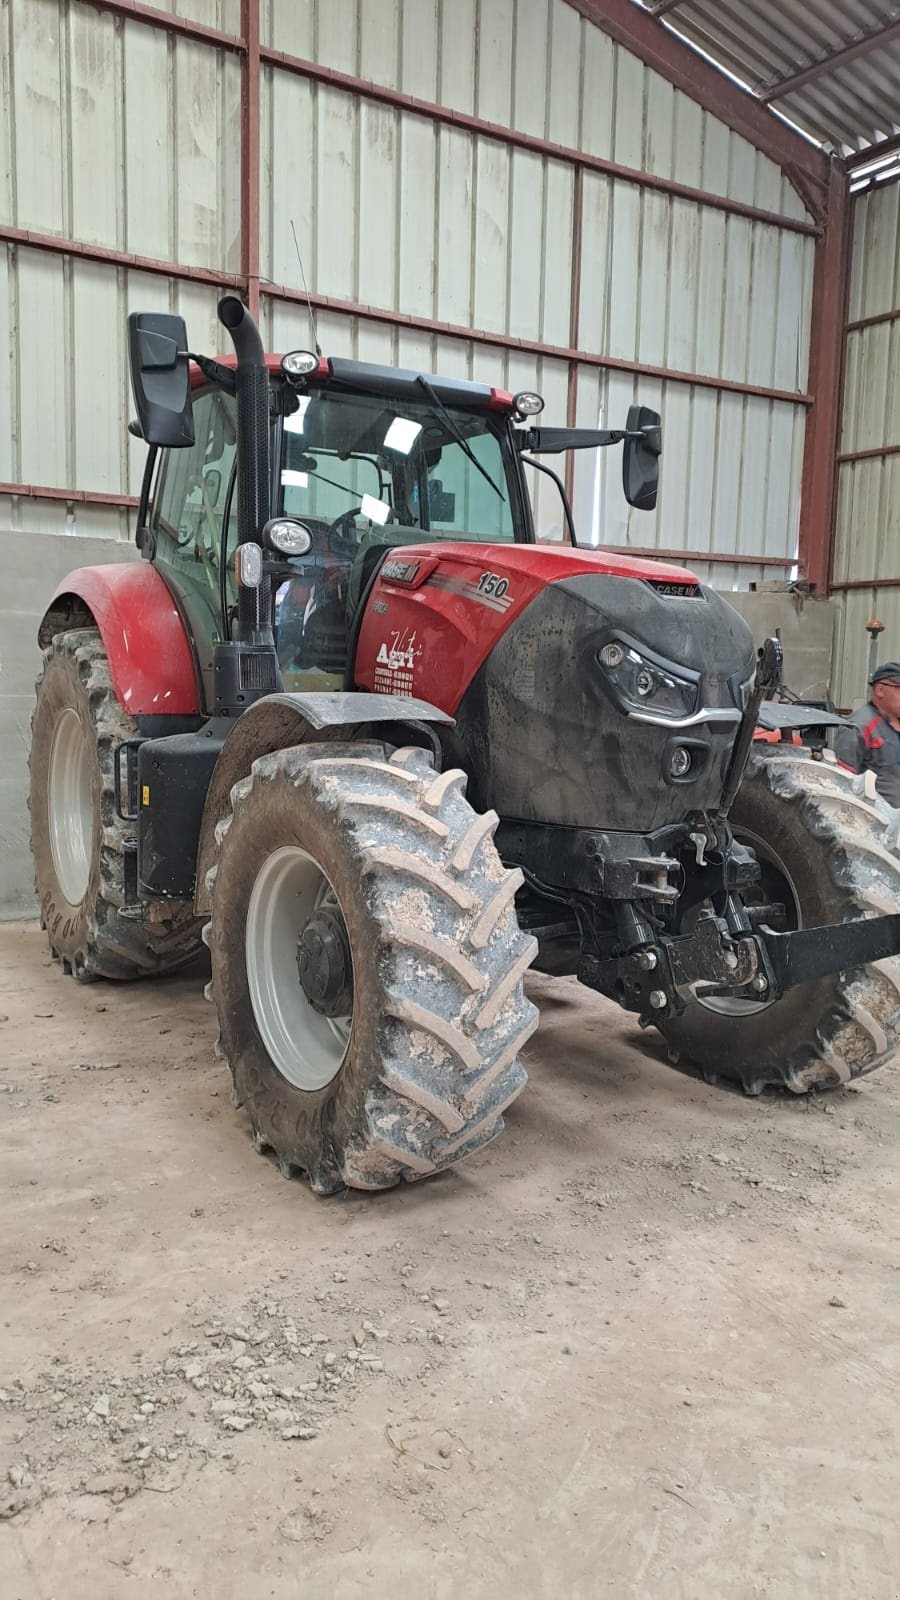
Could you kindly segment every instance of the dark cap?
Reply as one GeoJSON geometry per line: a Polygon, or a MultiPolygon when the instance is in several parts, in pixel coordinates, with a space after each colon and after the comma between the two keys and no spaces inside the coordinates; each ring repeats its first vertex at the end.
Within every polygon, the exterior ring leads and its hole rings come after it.
{"type": "Polygon", "coordinates": [[[877,667],[870,680],[872,685],[882,682],[887,682],[900,684],[900,662],[894,661],[885,663],[877,667]]]}

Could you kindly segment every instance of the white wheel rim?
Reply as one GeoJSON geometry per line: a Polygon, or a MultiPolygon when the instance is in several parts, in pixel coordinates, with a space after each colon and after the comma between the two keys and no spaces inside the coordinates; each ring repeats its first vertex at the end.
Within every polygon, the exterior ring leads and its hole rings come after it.
{"type": "Polygon", "coordinates": [[[297,945],[300,934],[313,912],[324,905],[341,909],[333,887],[315,860],[299,846],[283,846],[269,855],[257,875],[251,895],[246,922],[246,966],[253,1014],[264,1046],[277,1069],[294,1088],[310,1092],[325,1088],[339,1072],[349,1045],[352,1016],[326,1017],[313,1007],[300,984],[297,962],[297,945]]]}
{"type": "Polygon", "coordinates": [[[93,841],[94,817],[91,755],[82,720],[72,708],[66,708],[57,719],[51,745],[48,787],[48,818],[52,859],[58,883],[69,905],[79,906],[85,898],[90,878],[93,841]]]}

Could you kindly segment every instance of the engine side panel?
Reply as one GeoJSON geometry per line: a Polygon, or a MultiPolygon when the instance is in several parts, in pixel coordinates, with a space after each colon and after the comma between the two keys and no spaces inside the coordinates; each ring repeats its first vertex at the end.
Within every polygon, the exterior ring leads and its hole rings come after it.
{"type": "Polygon", "coordinates": [[[94,618],[108,656],[113,685],[120,703],[132,716],[197,715],[202,711],[195,657],[186,629],[164,580],[152,566],[142,563],[87,567],[68,574],[54,594],[39,631],[41,645],[48,643],[57,630],[52,616],[70,596],[82,601],[94,618]]]}
{"type": "Polygon", "coordinates": [[[417,695],[453,715],[471,683],[500,639],[547,586],[585,574],[600,579],[624,576],[681,587],[697,587],[692,573],[669,564],[559,546],[450,543],[423,545],[403,547],[385,562],[368,601],[359,636],[355,668],[356,685],[375,692],[417,695]]]}

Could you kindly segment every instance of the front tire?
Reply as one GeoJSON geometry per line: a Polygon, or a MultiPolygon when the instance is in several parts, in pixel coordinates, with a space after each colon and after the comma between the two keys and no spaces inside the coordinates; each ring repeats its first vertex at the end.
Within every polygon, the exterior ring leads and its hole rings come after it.
{"type": "Polygon", "coordinates": [[[428,1176],[482,1147],[502,1130],[502,1114],[527,1081],[517,1055],[537,1025],[537,1010],[524,997],[522,980],[537,945],[518,930],[513,901],[522,875],[504,870],[492,841],[496,816],[475,814],[464,798],[465,776],[457,771],[436,774],[425,751],[410,749],[387,758],[381,745],[299,746],[262,757],[231,793],[231,815],[220,825],[218,861],[210,872],[211,920],[203,934],[210,949],[221,1046],[232,1073],[235,1103],[247,1107],[258,1148],[273,1149],[286,1176],[302,1170],[319,1194],[344,1188],[380,1189],[428,1176]]]}
{"type": "MultiPolygon", "coordinates": [[[[756,760],[735,801],[730,820],[737,835],[759,852],[768,889],[785,902],[790,926],[813,927],[897,911],[900,906],[900,852],[896,817],[866,790],[866,779],[800,755],[782,754],[756,760]]],[[[751,1095],[773,1085],[798,1093],[841,1085],[886,1063],[900,1046],[900,956],[853,971],[840,972],[793,989],[777,1002],[761,1007],[749,1002],[692,1001],[682,1016],[659,1025],[671,1049],[689,1058],[709,1076],[739,1082],[751,1095]]]]}
{"type": "Polygon", "coordinates": [[[138,728],[121,706],[112,687],[108,661],[98,630],[80,629],[57,634],[45,653],[32,723],[29,808],[36,891],[52,954],[80,981],[98,978],[129,980],[173,971],[197,954],[201,944],[200,925],[190,906],[161,901],[126,914],[126,857],[137,848],[134,826],[117,816],[114,793],[114,754],[119,743],[138,737],[138,728]]]}

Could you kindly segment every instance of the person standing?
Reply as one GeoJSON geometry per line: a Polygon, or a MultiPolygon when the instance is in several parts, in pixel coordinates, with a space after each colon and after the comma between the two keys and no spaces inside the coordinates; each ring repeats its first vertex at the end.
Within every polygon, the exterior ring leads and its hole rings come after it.
{"type": "Polygon", "coordinates": [[[871,679],[869,702],[854,713],[848,720],[851,725],[839,729],[835,742],[835,753],[838,760],[854,771],[872,770],[875,774],[878,794],[892,807],[900,808],[900,662],[888,662],[877,668],[871,679]]]}

